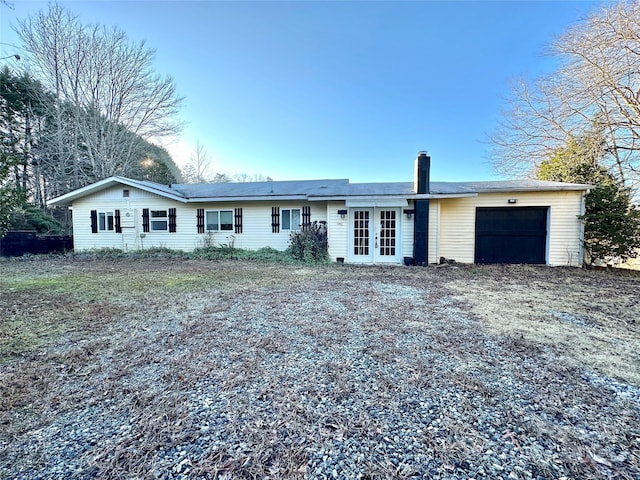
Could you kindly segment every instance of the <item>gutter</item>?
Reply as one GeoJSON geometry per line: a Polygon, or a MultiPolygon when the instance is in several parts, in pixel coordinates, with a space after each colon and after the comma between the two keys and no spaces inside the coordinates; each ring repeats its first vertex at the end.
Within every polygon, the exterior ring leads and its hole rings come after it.
{"type": "Polygon", "coordinates": [[[256,196],[250,197],[246,196],[238,197],[240,196],[218,197],[194,197],[184,199],[185,203],[204,203],[227,202],[237,202],[260,201],[267,201],[306,200],[309,198],[305,195],[264,195],[260,196],[256,196]]]}

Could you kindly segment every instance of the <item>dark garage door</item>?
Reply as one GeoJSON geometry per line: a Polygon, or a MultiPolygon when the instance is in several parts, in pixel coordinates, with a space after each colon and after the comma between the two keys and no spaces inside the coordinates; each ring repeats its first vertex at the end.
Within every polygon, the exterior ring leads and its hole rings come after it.
{"type": "Polygon", "coordinates": [[[514,263],[545,264],[545,259],[547,228],[547,207],[533,207],[485,208],[477,207],[476,213],[475,263],[514,263]]]}

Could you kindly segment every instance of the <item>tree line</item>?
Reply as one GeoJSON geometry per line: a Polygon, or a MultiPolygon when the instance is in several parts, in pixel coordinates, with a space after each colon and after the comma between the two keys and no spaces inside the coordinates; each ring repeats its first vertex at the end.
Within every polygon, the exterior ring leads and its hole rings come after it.
{"type": "Polygon", "coordinates": [[[592,258],[640,256],[640,152],[640,15],[640,0],[604,4],[552,41],[546,53],[559,65],[549,74],[533,79],[518,79],[513,84],[507,105],[496,129],[488,138],[492,146],[491,159],[496,170],[505,175],[517,175],[549,180],[591,184],[593,188],[587,196],[583,219],[585,223],[585,247],[592,258]]]}
{"type": "Polygon", "coordinates": [[[0,213],[0,234],[8,228],[11,214],[28,204],[44,209],[47,200],[110,176],[117,175],[166,183],[180,181],[180,172],[167,151],[156,144],[160,139],[180,133],[181,125],[177,118],[182,100],[171,77],[157,75],[152,68],[154,53],[144,42],[134,43],[118,28],[84,24],[71,12],[53,3],[49,8],[19,22],[16,29],[22,44],[20,59],[0,67],[0,195],[2,202],[0,213]]]}

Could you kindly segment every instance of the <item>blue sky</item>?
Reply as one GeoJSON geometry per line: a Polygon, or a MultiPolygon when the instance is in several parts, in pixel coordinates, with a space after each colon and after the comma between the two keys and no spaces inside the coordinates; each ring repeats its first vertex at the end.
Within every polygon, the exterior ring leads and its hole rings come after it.
{"type": "MultiPolygon", "coordinates": [[[[119,26],[133,41],[146,40],[148,46],[156,50],[155,68],[158,73],[172,75],[185,102],[181,115],[188,123],[180,139],[167,147],[179,165],[184,164],[198,141],[208,150],[214,172],[260,174],[277,179],[348,178],[355,182],[412,180],[415,154],[424,149],[432,156],[432,179],[443,181],[498,179],[488,162],[486,135],[495,128],[512,80],[519,76],[533,77],[553,70],[553,59],[543,55],[546,44],[600,4],[586,1],[486,2],[337,2],[91,1],[60,2],[86,22],[119,26]]],[[[14,44],[18,41],[10,27],[17,19],[47,8],[47,2],[17,0],[12,10],[0,5],[0,42],[14,44]]],[[[14,53],[12,47],[0,45],[1,57],[14,53]]]]}

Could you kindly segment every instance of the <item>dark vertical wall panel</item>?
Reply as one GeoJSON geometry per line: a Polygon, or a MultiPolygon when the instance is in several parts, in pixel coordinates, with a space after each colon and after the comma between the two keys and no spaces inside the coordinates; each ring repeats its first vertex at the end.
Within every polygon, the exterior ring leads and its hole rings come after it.
{"type": "Polygon", "coordinates": [[[427,265],[428,261],[428,238],[429,230],[428,226],[429,216],[429,200],[416,200],[415,203],[414,226],[414,259],[416,265],[427,265]]]}
{"type": "MultiPolygon", "coordinates": [[[[428,265],[428,258],[429,212],[429,199],[415,200],[414,231],[414,260],[417,265],[428,265]]],[[[428,194],[430,191],[430,157],[421,152],[416,159],[415,179],[416,185],[416,193],[421,194],[428,194]]]]}

